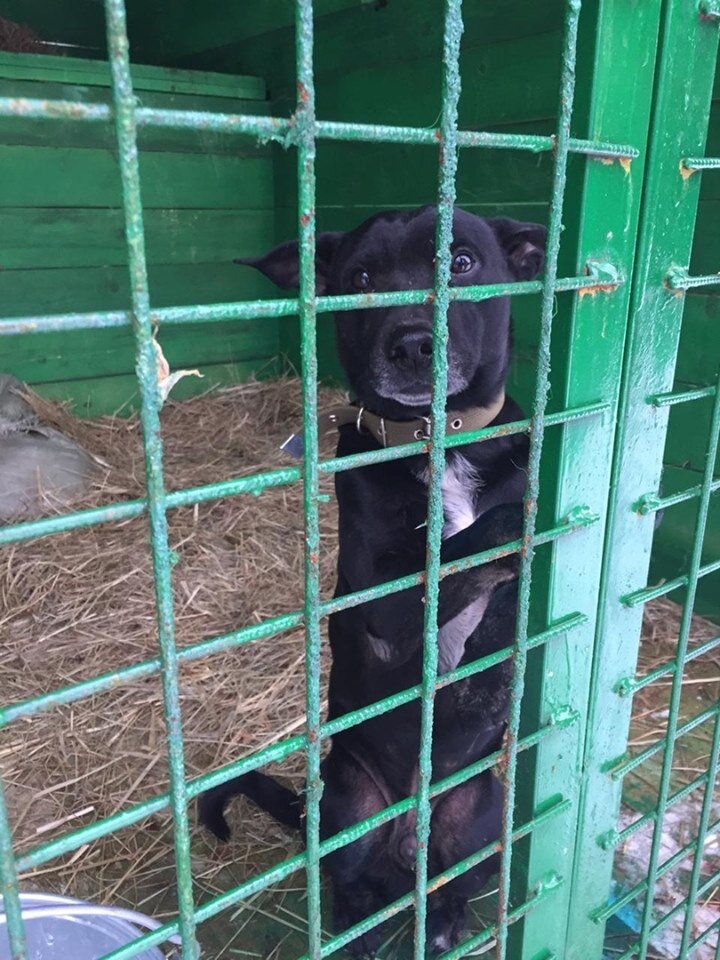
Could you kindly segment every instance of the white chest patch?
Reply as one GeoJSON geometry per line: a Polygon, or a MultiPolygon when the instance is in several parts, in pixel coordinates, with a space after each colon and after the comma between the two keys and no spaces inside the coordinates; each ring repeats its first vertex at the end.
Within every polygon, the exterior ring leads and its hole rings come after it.
{"type": "MultiPolygon", "coordinates": [[[[480,479],[474,467],[460,453],[448,458],[442,481],[443,505],[445,522],[443,528],[443,540],[471,525],[477,517],[476,508],[476,498],[481,486],[480,479]]],[[[424,470],[422,479],[427,485],[428,479],[428,472],[424,470]]]]}

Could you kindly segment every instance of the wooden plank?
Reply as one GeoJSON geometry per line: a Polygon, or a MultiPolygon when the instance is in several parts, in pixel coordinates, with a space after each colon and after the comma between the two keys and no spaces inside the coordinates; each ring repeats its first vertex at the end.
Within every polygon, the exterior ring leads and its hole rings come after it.
{"type": "MultiPolygon", "coordinates": [[[[83,311],[126,309],[130,301],[127,268],[117,266],[113,267],[0,271],[0,300],[3,317],[83,311]]],[[[229,263],[204,264],[165,264],[149,266],[149,282],[152,305],[156,307],[208,303],[218,303],[278,296],[277,289],[258,274],[229,263]]]]}
{"type": "MultiPolygon", "coordinates": [[[[82,417],[96,417],[107,414],[128,415],[139,407],[139,401],[136,378],[128,375],[98,379],[87,379],[40,384],[36,389],[41,396],[70,403],[75,413],[82,417]]],[[[251,377],[266,378],[277,374],[277,366],[274,360],[260,359],[228,364],[210,365],[199,368],[204,378],[188,377],[182,380],[172,389],[171,400],[176,402],[208,391],[214,388],[243,382],[251,377]]]]}
{"type": "MultiPolygon", "coordinates": [[[[177,94],[189,94],[201,97],[222,97],[234,99],[263,100],[266,93],[264,80],[260,77],[254,77],[186,70],[168,67],[132,64],[131,69],[134,90],[139,93],[151,91],[177,94]]],[[[111,86],[110,64],[105,61],[37,54],[19,54],[0,51],[0,80],[31,80],[89,87],[103,87],[109,90],[111,86]]]]}
{"type": "MultiPolygon", "coordinates": [[[[61,148],[42,150],[21,146],[0,146],[0,168],[3,172],[3,188],[0,192],[0,207],[117,207],[121,205],[119,168],[114,154],[105,150],[61,148]]],[[[261,209],[271,207],[273,200],[272,166],[266,157],[252,158],[214,157],[210,163],[206,157],[191,154],[146,152],[139,155],[144,208],[182,208],[261,209]]]]}
{"type": "MultiPolygon", "coordinates": [[[[124,217],[122,209],[39,208],[8,208],[3,211],[0,244],[0,263],[5,270],[38,268],[99,267],[127,264],[127,254],[124,233],[124,217]]],[[[229,263],[236,257],[254,255],[261,245],[271,245],[273,235],[272,211],[268,210],[149,209],[145,213],[146,250],[148,262],[154,264],[191,263],[229,263]]]]}
{"type": "MultiPolygon", "coordinates": [[[[118,328],[105,330],[95,330],[15,336],[5,342],[3,368],[27,383],[60,382],[86,378],[90,370],[95,378],[133,373],[135,361],[135,343],[130,329],[118,328]]],[[[275,357],[278,352],[278,327],[276,319],[246,321],[233,321],[209,324],[169,325],[160,329],[158,340],[172,369],[275,357]]]]}

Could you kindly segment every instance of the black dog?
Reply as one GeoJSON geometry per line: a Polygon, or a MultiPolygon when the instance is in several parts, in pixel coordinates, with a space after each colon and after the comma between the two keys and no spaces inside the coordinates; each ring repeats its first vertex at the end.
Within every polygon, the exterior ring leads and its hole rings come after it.
{"type": "MultiPolygon", "coordinates": [[[[358,406],[338,415],[340,456],[376,449],[379,442],[398,442],[424,435],[431,396],[431,306],[408,306],[337,313],[336,326],[340,356],[358,406]]],[[[336,474],[340,540],[337,596],[356,591],[423,569],[426,549],[427,456],[414,457],[336,474]]],[[[331,661],[329,715],[332,719],[420,682],[422,662],[423,589],[419,586],[330,616],[331,661]]],[[[421,709],[417,700],[336,735],[322,769],[321,834],[327,837],[416,792],[421,709]]],[[[447,562],[517,538],[520,534],[528,439],[522,435],[465,445],[448,453],[443,483],[444,513],[442,560],[447,562]]],[[[333,294],[429,288],[433,283],[436,208],[426,207],[415,211],[378,214],[350,233],[321,233],[317,239],[317,290],[333,294]]],[[[451,304],[448,315],[449,335],[448,431],[521,420],[521,409],[503,393],[510,357],[510,310],[508,297],[451,304]]],[[[517,560],[506,558],[441,580],[438,650],[440,675],[513,643],[517,596],[517,560]]],[[[416,848],[414,813],[396,818],[322,860],[333,882],[335,928],[344,929],[413,889],[416,848]]],[[[509,662],[440,689],[436,695],[432,755],[433,781],[440,780],[500,747],[507,715],[510,666],[509,662]]],[[[452,285],[457,286],[533,279],[544,261],[545,228],[505,219],[486,220],[456,209],[453,228],[452,285]]],[[[433,800],[428,875],[434,876],[499,838],[503,791],[492,773],[486,771],[433,800]]],[[[221,840],[230,836],[223,809],[230,796],[244,793],[286,825],[300,828],[303,799],[261,773],[252,773],[207,792],[201,800],[201,819],[221,840]]],[[[481,889],[498,865],[492,857],[431,894],[428,906],[428,949],[441,952],[461,941],[467,900],[481,889]]],[[[298,246],[292,241],[255,260],[243,260],[286,289],[298,285],[298,246]]],[[[349,946],[359,956],[372,956],[381,939],[377,928],[349,946]]]]}

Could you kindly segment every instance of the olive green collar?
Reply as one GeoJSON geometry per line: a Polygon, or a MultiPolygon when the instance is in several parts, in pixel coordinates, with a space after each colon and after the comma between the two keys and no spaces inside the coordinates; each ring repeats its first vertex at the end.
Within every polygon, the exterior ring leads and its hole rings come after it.
{"type": "MultiPolygon", "coordinates": [[[[318,419],[318,432],[320,437],[339,430],[343,426],[353,424],[360,433],[370,433],[384,448],[430,439],[431,417],[418,417],[411,420],[400,421],[378,416],[360,405],[347,404],[334,407],[321,414],[318,419]]],[[[456,412],[450,411],[446,413],[445,434],[450,435],[461,432],[474,432],[487,426],[497,417],[505,402],[505,395],[502,391],[498,398],[486,407],[475,407],[456,412]]],[[[301,434],[294,434],[281,447],[288,453],[300,460],[303,450],[301,434]]]]}

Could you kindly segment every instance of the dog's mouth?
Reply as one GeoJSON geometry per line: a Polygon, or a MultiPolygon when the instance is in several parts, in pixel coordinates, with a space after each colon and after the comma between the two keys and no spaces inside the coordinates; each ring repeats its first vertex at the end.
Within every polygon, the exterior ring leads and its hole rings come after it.
{"type": "Polygon", "coordinates": [[[415,392],[408,390],[404,391],[390,390],[386,388],[380,387],[375,390],[380,397],[392,400],[404,406],[411,407],[424,407],[429,405],[431,401],[432,395],[430,390],[424,390],[415,392]]]}

